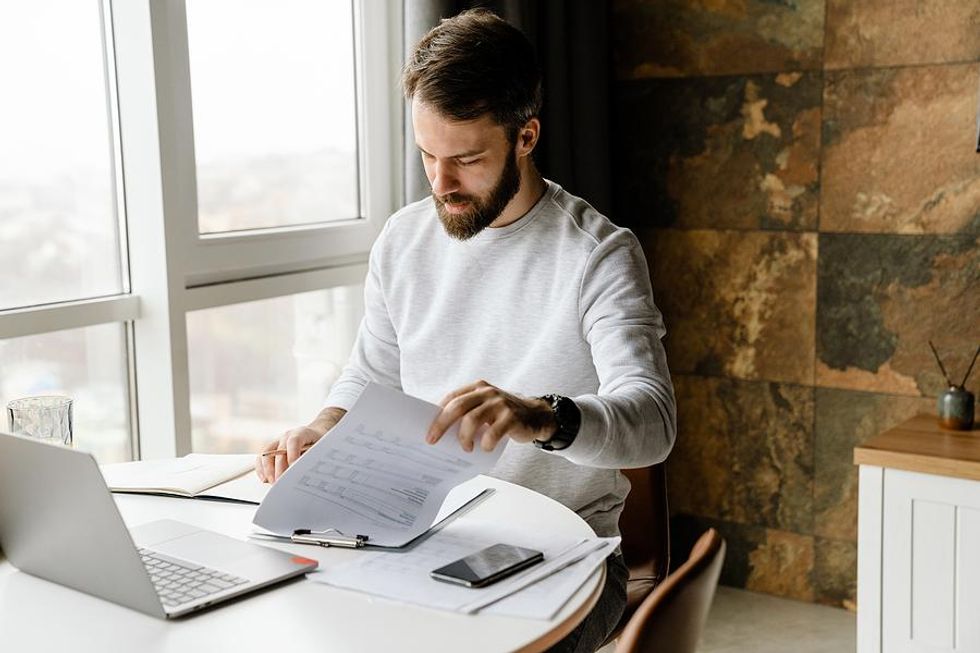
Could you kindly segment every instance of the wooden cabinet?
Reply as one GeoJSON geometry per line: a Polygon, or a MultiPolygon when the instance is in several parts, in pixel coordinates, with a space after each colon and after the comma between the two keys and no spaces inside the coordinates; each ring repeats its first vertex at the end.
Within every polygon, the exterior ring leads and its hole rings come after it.
{"type": "Polygon", "coordinates": [[[940,430],[932,416],[919,416],[855,449],[855,461],[859,466],[858,575],[858,653],[980,653],[980,432],[960,433],[940,430]]]}

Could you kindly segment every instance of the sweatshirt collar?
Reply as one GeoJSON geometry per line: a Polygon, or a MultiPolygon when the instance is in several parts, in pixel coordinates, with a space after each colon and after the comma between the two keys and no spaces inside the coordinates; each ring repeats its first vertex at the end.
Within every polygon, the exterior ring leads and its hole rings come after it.
{"type": "Polygon", "coordinates": [[[515,221],[503,227],[487,227],[468,241],[471,242],[483,242],[497,240],[507,237],[522,229],[533,221],[541,212],[543,208],[554,196],[561,187],[545,178],[546,189],[537,202],[521,217],[515,221]]]}

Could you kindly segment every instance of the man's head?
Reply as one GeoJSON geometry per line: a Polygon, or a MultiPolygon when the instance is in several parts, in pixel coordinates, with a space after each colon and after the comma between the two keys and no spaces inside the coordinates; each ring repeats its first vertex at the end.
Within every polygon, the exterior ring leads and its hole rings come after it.
{"type": "Polygon", "coordinates": [[[486,10],[472,10],[443,21],[420,41],[403,70],[403,88],[412,105],[413,127],[440,218],[450,236],[466,240],[497,220],[521,187],[522,173],[531,165],[530,154],[536,144],[540,128],[537,117],[541,104],[541,81],[532,46],[518,30],[486,10]]]}

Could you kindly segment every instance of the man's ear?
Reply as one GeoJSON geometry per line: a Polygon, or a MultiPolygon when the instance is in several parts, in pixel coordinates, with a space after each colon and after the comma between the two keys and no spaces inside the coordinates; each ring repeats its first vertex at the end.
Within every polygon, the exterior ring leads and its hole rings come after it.
{"type": "Polygon", "coordinates": [[[538,141],[540,134],[540,121],[536,117],[530,119],[519,131],[517,137],[517,155],[520,157],[528,155],[533,151],[538,141]]]}

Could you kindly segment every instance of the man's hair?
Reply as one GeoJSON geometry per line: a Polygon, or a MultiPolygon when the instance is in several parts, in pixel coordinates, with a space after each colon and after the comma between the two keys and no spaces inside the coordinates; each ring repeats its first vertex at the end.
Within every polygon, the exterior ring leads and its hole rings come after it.
{"type": "Polygon", "coordinates": [[[471,9],[443,21],[425,35],[416,46],[403,69],[402,82],[405,95],[430,105],[439,113],[453,120],[471,120],[489,113],[495,122],[504,127],[511,142],[515,142],[520,129],[540,111],[542,101],[541,76],[532,44],[520,31],[487,9],[471,9]]]}

